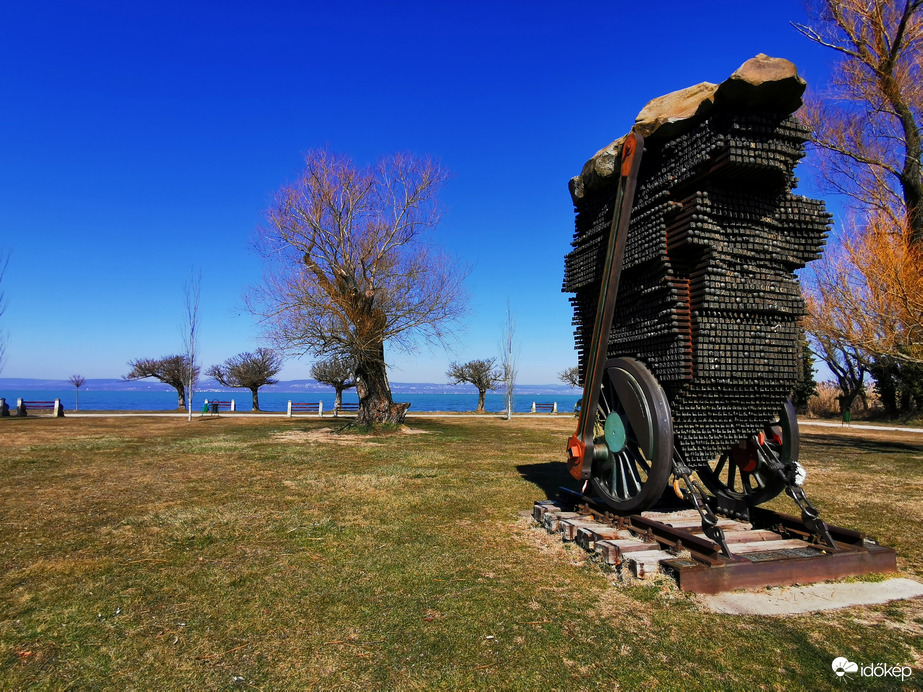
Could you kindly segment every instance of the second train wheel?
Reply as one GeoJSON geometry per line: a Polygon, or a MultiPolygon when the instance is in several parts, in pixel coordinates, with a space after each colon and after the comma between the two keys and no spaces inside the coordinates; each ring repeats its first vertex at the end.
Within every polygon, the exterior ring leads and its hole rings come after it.
{"type": "Polygon", "coordinates": [[[638,512],[650,507],[660,498],[672,471],[673,435],[671,410],[665,394],[650,371],[639,361],[629,358],[607,360],[600,393],[594,430],[595,448],[591,474],[593,487],[608,506],[619,512],[638,512]]]}
{"type": "Polygon", "coordinates": [[[712,493],[736,500],[742,500],[753,506],[767,502],[781,493],[786,487],[785,482],[762,462],[754,447],[761,441],[762,450],[786,464],[798,458],[799,448],[799,434],[796,414],[793,405],[789,400],[775,420],[768,424],[758,436],[758,440],[750,439],[723,453],[706,467],[698,469],[698,474],[704,484],[712,493]]]}

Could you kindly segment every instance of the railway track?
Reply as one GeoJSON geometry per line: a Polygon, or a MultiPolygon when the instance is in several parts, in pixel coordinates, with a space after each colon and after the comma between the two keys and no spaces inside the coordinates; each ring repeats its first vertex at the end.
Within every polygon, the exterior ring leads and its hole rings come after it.
{"type": "Polygon", "coordinates": [[[893,549],[879,545],[859,532],[827,524],[834,546],[818,543],[811,529],[796,517],[758,507],[752,508],[747,520],[719,515],[719,523],[731,554],[724,555],[719,545],[704,536],[699,512],[694,507],[677,505],[661,511],[657,509],[624,516],[613,514],[606,505],[592,498],[562,488],[558,500],[537,501],[533,508],[533,519],[551,533],[559,533],[564,541],[572,541],[610,567],[626,570],[642,580],[660,572],[672,576],[682,591],[707,594],[743,589],[810,583],[866,574],[896,571],[896,555],[893,549]]]}

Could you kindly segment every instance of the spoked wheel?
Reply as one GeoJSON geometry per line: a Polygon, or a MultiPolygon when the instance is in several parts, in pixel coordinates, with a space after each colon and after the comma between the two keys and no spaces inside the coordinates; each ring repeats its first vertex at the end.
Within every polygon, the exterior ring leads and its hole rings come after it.
{"type": "Polygon", "coordinates": [[[762,451],[770,454],[785,464],[798,458],[799,438],[797,419],[793,405],[789,400],[785,405],[776,420],[768,424],[758,436],[741,442],[722,454],[705,468],[697,469],[703,483],[712,493],[736,500],[742,500],[753,506],[764,503],[780,494],[786,487],[785,482],[774,473],[758,455],[756,446],[762,440],[762,451]]]}
{"type": "Polygon", "coordinates": [[[594,430],[594,451],[591,475],[594,489],[611,508],[619,512],[637,512],[652,506],[661,496],[672,470],[673,436],[671,411],[666,396],[654,377],[644,365],[634,359],[623,358],[607,361],[600,394],[594,430]]]}

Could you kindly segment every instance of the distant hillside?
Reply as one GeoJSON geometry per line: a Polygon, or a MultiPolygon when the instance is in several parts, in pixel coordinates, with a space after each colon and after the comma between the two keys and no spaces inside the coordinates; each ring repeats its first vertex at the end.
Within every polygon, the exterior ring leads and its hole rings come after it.
{"type": "MultiPolygon", "coordinates": [[[[173,391],[172,387],[155,380],[126,381],[118,378],[108,379],[88,379],[81,389],[97,391],[173,391]]],[[[391,382],[392,390],[394,394],[462,394],[475,393],[476,389],[470,385],[452,385],[436,383],[407,383],[391,382]]],[[[74,389],[67,380],[22,378],[0,378],[0,389],[9,392],[33,390],[59,390],[74,389]]],[[[281,381],[276,385],[264,387],[260,391],[295,392],[330,392],[332,388],[309,379],[281,381]]],[[[576,395],[581,391],[562,384],[528,385],[516,384],[516,394],[527,395],[555,394],[566,395],[576,395]]],[[[233,392],[242,390],[225,387],[210,378],[199,382],[197,390],[203,392],[233,392]]]]}

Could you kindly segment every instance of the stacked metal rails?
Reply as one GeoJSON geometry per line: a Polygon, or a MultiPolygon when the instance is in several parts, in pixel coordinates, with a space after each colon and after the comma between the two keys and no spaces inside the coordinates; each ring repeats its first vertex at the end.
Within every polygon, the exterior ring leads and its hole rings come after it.
{"type": "MultiPolygon", "coordinates": [[[[795,166],[802,157],[809,132],[792,116],[794,106],[777,110],[720,98],[703,118],[673,136],[646,139],[624,255],[614,318],[608,336],[607,358],[632,357],[646,365],[666,393],[672,412],[675,445],[689,465],[699,468],[757,432],[777,416],[801,375],[804,304],[795,271],[820,254],[830,221],[822,202],[793,194],[795,166]]],[[[616,192],[615,176],[575,198],[576,225],[572,250],[565,258],[564,292],[571,292],[581,370],[585,375],[616,192]]]]}

